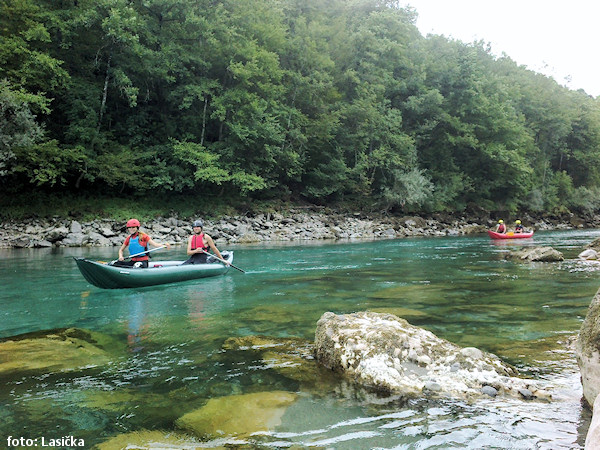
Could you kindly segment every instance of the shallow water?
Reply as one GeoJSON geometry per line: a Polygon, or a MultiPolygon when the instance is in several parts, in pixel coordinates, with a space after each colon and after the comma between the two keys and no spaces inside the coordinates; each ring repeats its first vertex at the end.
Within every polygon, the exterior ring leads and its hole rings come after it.
{"type": "MultiPolygon", "coordinates": [[[[364,242],[235,246],[235,264],[248,272],[244,274],[231,270],[227,275],[194,282],[133,290],[102,290],[89,285],[79,273],[71,256],[83,256],[105,260],[114,258],[117,249],[66,249],[0,250],[0,337],[6,338],[29,332],[71,327],[95,331],[113,339],[111,352],[122,355],[109,363],[68,372],[22,374],[2,377],[4,388],[0,396],[0,449],[5,447],[7,437],[72,436],[86,440],[86,448],[119,434],[137,430],[173,430],[175,419],[213,398],[244,393],[277,390],[299,393],[298,400],[287,409],[277,429],[235,441],[265,447],[309,446],[340,449],[381,448],[419,449],[424,448],[583,448],[590,414],[581,407],[581,385],[571,345],[598,285],[599,265],[577,261],[575,256],[600,233],[599,229],[582,231],[538,232],[532,240],[495,242],[486,236],[468,237],[418,238],[364,242]],[[396,313],[409,321],[459,345],[472,346],[494,353],[519,368],[522,374],[550,387],[554,401],[549,403],[504,399],[481,400],[473,403],[377,397],[324,372],[312,382],[285,372],[251,351],[227,350],[222,346],[227,338],[257,335],[279,338],[296,337],[312,341],[317,320],[325,312],[346,313],[368,309],[396,313]],[[503,253],[524,246],[551,246],[565,253],[566,262],[522,264],[504,261],[503,253]]],[[[180,259],[183,249],[165,251],[161,257],[180,259]]],[[[234,441],[205,441],[207,447],[234,441]]]]}

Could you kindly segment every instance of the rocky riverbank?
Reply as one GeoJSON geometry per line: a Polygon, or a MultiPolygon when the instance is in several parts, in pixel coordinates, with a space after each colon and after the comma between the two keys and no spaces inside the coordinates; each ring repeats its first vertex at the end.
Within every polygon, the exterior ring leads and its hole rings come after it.
{"type": "MultiPolygon", "coordinates": [[[[205,232],[212,236],[218,245],[233,243],[246,243],[280,241],[398,238],[416,236],[463,235],[481,233],[495,226],[497,220],[488,213],[465,215],[437,214],[426,216],[396,216],[356,214],[343,214],[316,207],[291,209],[283,212],[224,217],[216,220],[205,220],[205,232]]],[[[120,246],[125,236],[124,222],[107,219],[100,219],[87,222],[68,219],[55,218],[24,223],[11,222],[3,223],[0,230],[0,248],[25,248],[103,246],[120,246]]],[[[191,220],[171,217],[157,219],[142,224],[142,229],[158,242],[168,242],[174,245],[185,244],[192,231],[191,220]]],[[[524,214],[521,218],[526,228],[541,230],[600,227],[600,215],[586,218],[571,215],[560,217],[532,217],[524,214]]]]}

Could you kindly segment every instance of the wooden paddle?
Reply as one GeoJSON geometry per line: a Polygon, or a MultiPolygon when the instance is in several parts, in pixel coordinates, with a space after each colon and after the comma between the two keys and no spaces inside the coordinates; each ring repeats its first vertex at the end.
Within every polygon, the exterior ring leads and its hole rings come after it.
{"type": "Polygon", "coordinates": [[[215,255],[208,252],[204,250],[201,250],[201,251],[209,256],[211,256],[227,265],[228,265],[239,271],[243,273],[247,273],[245,271],[239,268],[223,259],[220,258],[215,255]]]}

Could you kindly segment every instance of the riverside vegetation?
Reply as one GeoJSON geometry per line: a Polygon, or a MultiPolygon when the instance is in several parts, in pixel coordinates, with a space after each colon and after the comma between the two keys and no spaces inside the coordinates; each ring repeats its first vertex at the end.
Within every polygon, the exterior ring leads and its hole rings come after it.
{"type": "Polygon", "coordinates": [[[151,198],[181,196],[188,206],[210,196],[239,203],[278,199],[330,205],[338,200],[380,211],[400,210],[404,213],[462,212],[470,203],[491,210],[584,214],[597,211],[600,200],[600,108],[597,98],[560,86],[555,80],[518,65],[508,55],[494,56],[485,41],[466,43],[434,35],[422,36],[415,25],[417,12],[391,1],[367,0],[255,0],[231,1],[151,0],[142,2],[125,0],[5,0],[0,3],[0,167],[1,215],[21,207],[32,214],[40,198],[62,199],[68,193],[77,201],[96,196],[130,198],[151,207],[151,198]]]}

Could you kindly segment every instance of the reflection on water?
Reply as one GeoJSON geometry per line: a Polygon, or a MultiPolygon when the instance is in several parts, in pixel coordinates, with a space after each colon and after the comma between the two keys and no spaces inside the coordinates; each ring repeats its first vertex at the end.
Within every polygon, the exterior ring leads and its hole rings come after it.
{"type": "MultiPolygon", "coordinates": [[[[111,361],[63,371],[48,370],[10,373],[0,371],[5,388],[0,394],[1,436],[47,436],[48,430],[59,430],[60,436],[71,434],[92,445],[121,434],[141,430],[179,430],[178,418],[205,405],[210,400],[264,391],[296,392],[299,396],[274,429],[247,436],[221,439],[205,445],[245,442],[267,447],[311,446],[333,448],[581,448],[590,417],[580,406],[581,387],[571,346],[596,289],[600,264],[576,260],[577,255],[600,231],[537,232],[533,239],[514,241],[492,241],[487,236],[407,239],[369,242],[315,243],[308,245],[259,245],[236,248],[236,265],[248,271],[194,282],[132,290],[102,290],[89,286],[77,271],[72,255],[110,259],[115,249],[0,250],[1,313],[0,338],[36,331],[73,327],[98,333],[95,342],[111,361]],[[524,375],[553,385],[553,403],[497,399],[467,404],[450,400],[438,401],[384,397],[353,387],[307,360],[303,342],[312,342],[317,320],[326,311],[343,313],[366,310],[394,313],[461,346],[475,346],[494,353],[518,367],[524,375]],[[551,246],[565,253],[565,262],[524,264],[505,261],[505,252],[533,245],[551,246]],[[266,347],[232,346],[227,339],[262,336],[266,347]]],[[[176,259],[184,249],[176,249],[169,254],[176,259]]]]}

